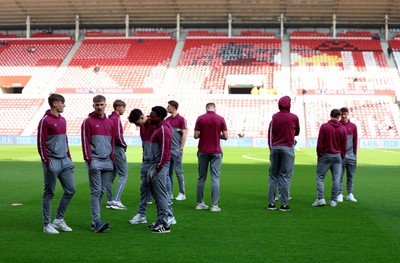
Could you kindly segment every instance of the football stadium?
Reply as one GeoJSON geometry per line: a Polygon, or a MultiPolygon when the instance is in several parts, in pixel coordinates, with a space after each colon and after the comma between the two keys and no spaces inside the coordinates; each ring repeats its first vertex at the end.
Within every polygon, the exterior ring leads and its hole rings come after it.
{"type": "MultiPolygon", "coordinates": [[[[342,0],[218,0],[153,1],[113,0],[66,1],[54,0],[0,0],[0,175],[3,185],[0,197],[0,262],[360,262],[397,262],[399,257],[400,207],[397,203],[400,181],[400,5],[400,1],[342,0]],[[143,154],[140,128],[127,119],[132,109],[139,108],[147,117],[155,106],[166,107],[171,99],[179,103],[179,113],[186,119],[187,137],[183,153],[183,166],[187,200],[173,200],[173,210],[176,221],[170,232],[162,235],[152,234],[144,224],[128,224],[137,213],[141,181],[140,174],[143,154]],[[129,175],[121,198],[126,210],[107,209],[105,194],[101,205],[101,215],[113,228],[98,234],[91,229],[91,195],[81,136],[82,123],[94,109],[93,98],[102,94],[106,99],[105,114],[112,114],[114,100],[126,102],[126,111],[120,117],[125,141],[129,175]],[[42,205],[44,178],[41,157],[38,152],[39,123],[49,108],[48,97],[55,93],[65,97],[65,108],[61,115],[66,119],[66,132],[74,168],[76,191],[65,214],[65,220],[74,231],[50,235],[43,233],[42,205]],[[354,175],[354,193],[358,202],[345,200],[334,206],[312,207],[316,197],[317,144],[321,125],[329,121],[331,109],[349,109],[349,118],[357,127],[357,168],[354,175]],[[269,126],[273,115],[279,111],[278,102],[284,95],[291,98],[291,112],[299,117],[300,134],[296,137],[294,170],[290,188],[290,211],[268,210],[268,178],[270,165],[269,126]],[[229,139],[220,141],[223,153],[220,183],[220,213],[196,209],[196,186],[198,182],[198,140],[194,138],[197,118],[206,112],[206,103],[216,104],[216,113],[225,118],[229,139]]],[[[55,219],[58,202],[64,193],[59,180],[52,203],[51,218],[55,219]]],[[[204,202],[211,205],[211,179],[208,175],[204,192],[204,202]]],[[[158,219],[154,202],[147,207],[148,224],[158,219]]],[[[328,171],[325,180],[325,198],[329,200],[333,179],[328,171]]],[[[178,181],[174,175],[174,198],[179,194],[178,181]]]]}

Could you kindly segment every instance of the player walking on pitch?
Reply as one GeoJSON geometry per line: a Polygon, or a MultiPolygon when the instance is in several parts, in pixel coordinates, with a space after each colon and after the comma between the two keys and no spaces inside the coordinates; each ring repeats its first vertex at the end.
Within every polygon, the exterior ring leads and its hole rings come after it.
{"type": "Polygon", "coordinates": [[[122,100],[116,100],[113,104],[114,111],[109,115],[109,119],[113,122],[113,127],[115,135],[115,150],[114,154],[115,158],[115,164],[112,181],[114,181],[118,172],[119,178],[113,199],[112,194],[112,182],[106,190],[107,192],[107,204],[106,208],[110,208],[118,210],[127,210],[126,206],[122,204],[121,200],[121,196],[127,181],[128,175],[128,165],[127,161],[126,154],[127,145],[124,139],[123,132],[123,127],[121,122],[120,117],[124,114],[126,105],[122,100]]]}
{"type": "Polygon", "coordinates": [[[40,121],[38,127],[37,145],[39,154],[41,158],[44,175],[44,190],[42,204],[42,210],[44,225],[43,232],[49,234],[59,234],[58,230],[69,232],[73,230],[65,223],[64,215],[71,200],[76,190],[74,179],[74,167],[69,150],[68,139],[66,133],[66,119],[60,115],[64,112],[65,100],[63,96],[59,94],[51,94],[48,99],[50,107],[40,121]],[[59,203],[56,216],[51,225],[51,203],[54,196],[57,178],[58,178],[63,188],[64,192],[59,203]]]}

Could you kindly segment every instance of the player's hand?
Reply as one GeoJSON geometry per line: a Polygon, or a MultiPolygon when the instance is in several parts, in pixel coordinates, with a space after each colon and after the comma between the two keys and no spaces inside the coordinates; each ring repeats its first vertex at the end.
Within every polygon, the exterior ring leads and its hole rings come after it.
{"type": "Polygon", "coordinates": [[[157,174],[162,170],[162,167],[158,165],[157,164],[156,170],[157,174]]]}
{"type": "Polygon", "coordinates": [[[51,176],[55,176],[55,172],[51,167],[51,166],[50,164],[47,168],[48,174],[51,176]]]}

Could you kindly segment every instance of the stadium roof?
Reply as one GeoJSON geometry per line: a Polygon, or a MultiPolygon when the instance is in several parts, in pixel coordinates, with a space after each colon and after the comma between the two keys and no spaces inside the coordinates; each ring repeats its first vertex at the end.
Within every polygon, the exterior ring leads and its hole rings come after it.
{"type": "Polygon", "coordinates": [[[131,25],[172,26],[176,24],[176,15],[180,14],[182,27],[192,25],[226,25],[228,14],[232,13],[233,25],[256,25],[265,26],[278,24],[278,17],[283,14],[288,24],[295,25],[331,25],[334,13],[337,18],[337,25],[358,25],[362,26],[375,25],[384,25],[385,15],[389,15],[389,25],[396,25],[400,24],[400,1],[391,0],[256,0],[0,0],[0,29],[6,27],[26,27],[26,17],[30,16],[32,27],[48,25],[74,27],[76,15],[79,15],[81,24],[85,26],[96,25],[111,26],[124,25],[126,15],[129,15],[131,25]]]}

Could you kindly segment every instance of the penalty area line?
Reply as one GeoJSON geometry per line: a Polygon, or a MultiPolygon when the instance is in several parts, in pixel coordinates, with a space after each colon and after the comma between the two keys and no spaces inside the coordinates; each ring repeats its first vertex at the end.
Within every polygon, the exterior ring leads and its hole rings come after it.
{"type": "Polygon", "coordinates": [[[241,156],[243,157],[241,158],[252,160],[263,162],[268,163],[269,163],[271,162],[267,159],[252,157],[250,156],[252,155],[246,154],[241,156]]]}
{"type": "MultiPolygon", "coordinates": [[[[244,154],[246,155],[242,155],[242,158],[251,160],[263,162],[268,163],[270,163],[269,159],[258,158],[256,157],[251,157],[251,155],[249,154],[244,154]]],[[[295,166],[296,164],[301,165],[313,165],[316,163],[310,162],[299,162],[295,161],[295,166]]]]}

